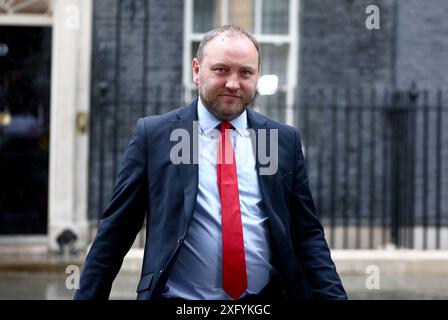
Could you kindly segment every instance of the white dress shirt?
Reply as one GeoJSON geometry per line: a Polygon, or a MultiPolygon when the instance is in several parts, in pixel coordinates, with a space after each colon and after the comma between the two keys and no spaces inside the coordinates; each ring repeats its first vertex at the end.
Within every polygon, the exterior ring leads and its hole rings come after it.
{"type": "MultiPolygon", "coordinates": [[[[177,297],[192,300],[202,299],[217,300],[226,300],[231,299],[222,288],[222,244],[221,221],[221,207],[218,189],[216,169],[217,151],[220,133],[217,126],[222,122],[208,111],[199,97],[198,103],[199,139],[198,192],[195,209],[187,235],[179,250],[179,253],[166,284],[165,290],[162,296],[167,297],[177,297]]],[[[243,232],[248,283],[248,287],[243,295],[259,293],[269,282],[272,276],[276,272],[272,264],[269,227],[267,214],[260,208],[261,197],[252,143],[247,127],[247,114],[245,110],[240,116],[230,122],[235,129],[231,130],[230,136],[235,153],[237,169],[239,195],[242,218],[243,232]]]]}

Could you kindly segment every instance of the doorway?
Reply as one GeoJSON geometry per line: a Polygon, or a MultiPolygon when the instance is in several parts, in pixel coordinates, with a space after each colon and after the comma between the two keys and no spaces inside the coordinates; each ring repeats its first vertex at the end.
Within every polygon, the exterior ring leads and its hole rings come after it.
{"type": "Polygon", "coordinates": [[[51,61],[52,27],[32,27],[0,26],[0,235],[35,234],[46,234],[48,217],[48,186],[49,160],[51,61]]]}

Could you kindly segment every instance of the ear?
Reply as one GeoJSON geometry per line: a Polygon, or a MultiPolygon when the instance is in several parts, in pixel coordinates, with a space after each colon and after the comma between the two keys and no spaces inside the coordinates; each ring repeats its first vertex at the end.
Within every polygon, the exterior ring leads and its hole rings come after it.
{"type": "Polygon", "coordinates": [[[199,75],[200,67],[199,62],[195,57],[192,62],[193,78],[193,80],[196,86],[199,86],[199,75]]]}

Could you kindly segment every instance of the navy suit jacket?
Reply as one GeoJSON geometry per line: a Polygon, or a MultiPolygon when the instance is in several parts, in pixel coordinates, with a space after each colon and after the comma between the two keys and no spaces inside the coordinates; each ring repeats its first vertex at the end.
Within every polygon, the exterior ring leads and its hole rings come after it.
{"type": "MultiPolygon", "coordinates": [[[[181,245],[186,236],[195,206],[198,189],[198,164],[173,164],[170,159],[170,150],[179,141],[170,141],[170,134],[174,129],[183,128],[193,137],[193,121],[197,121],[197,100],[191,104],[162,115],[150,116],[138,120],[136,128],[122,159],[111,201],[102,216],[96,236],[87,256],[75,299],[108,299],[113,282],[122,264],[124,257],[132,245],[146,218],[146,240],[141,278],[137,290],[137,299],[157,299],[162,292],[181,245]]],[[[280,282],[289,300],[318,299],[346,299],[347,297],[331,257],[324,235],[322,226],[317,217],[308,182],[299,134],[297,129],[274,121],[247,108],[248,125],[257,132],[261,129],[278,129],[278,171],[272,175],[262,175],[258,174],[263,208],[268,216],[272,243],[273,263],[280,276],[280,282]]],[[[261,165],[257,155],[257,172],[261,165]]],[[[192,147],[190,158],[194,159],[192,147]]]]}

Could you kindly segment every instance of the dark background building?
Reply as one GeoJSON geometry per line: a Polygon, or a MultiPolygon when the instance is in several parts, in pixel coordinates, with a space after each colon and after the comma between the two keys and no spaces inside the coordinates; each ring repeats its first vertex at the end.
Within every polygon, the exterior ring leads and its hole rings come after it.
{"type": "MultiPolygon", "coordinates": [[[[407,247],[440,247],[447,223],[448,171],[442,160],[448,155],[446,96],[443,91],[448,83],[448,60],[443,57],[448,48],[448,23],[442,14],[448,11],[448,3],[442,0],[420,1],[404,1],[302,0],[299,5],[285,1],[262,1],[262,8],[256,8],[257,1],[228,1],[228,22],[239,23],[259,36],[262,47],[262,70],[279,75],[280,87],[276,95],[260,98],[259,109],[272,117],[299,127],[302,132],[312,188],[323,220],[328,226],[332,245],[340,247],[377,247],[390,242],[407,247]],[[380,11],[380,29],[368,30],[365,25],[367,5],[377,5],[380,11]],[[291,105],[293,117],[288,119],[287,105],[291,105]]],[[[190,98],[189,70],[185,65],[194,54],[202,32],[222,21],[222,8],[216,1],[96,0],[94,4],[91,103],[90,179],[89,186],[89,218],[94,226],[110,198],[119,161],[138,117],[172,110],[190,98]]]]}

